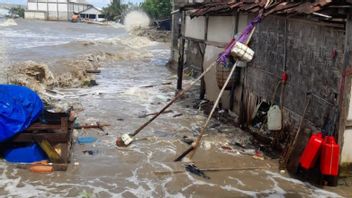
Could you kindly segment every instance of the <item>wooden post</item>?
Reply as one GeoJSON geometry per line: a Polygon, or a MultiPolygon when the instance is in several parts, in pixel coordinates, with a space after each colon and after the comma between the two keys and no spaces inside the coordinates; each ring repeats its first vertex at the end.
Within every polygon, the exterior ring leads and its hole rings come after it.
{"type": "MultiPolygon", "coordinates": [[[[234,100],[235,90],[236,82],[240,82],[235,79],[232,84],[231,86],[230,97],[230,103],[229,110],[233,111],[234,105],[234,100]]],[[[236,20],[234,32],[234,35],[238,33],[239,23],[239,12],[236,12],[236,20]]]]}
{"type": "Polygon", "coordinates": [[[179,48],[179,56],[178,60],[177,77],[178,75],[177,84],[177,89],[178,91],[182,90],[183,71],[184,63],[184,52],[185,38],[184,36],[185,30],[181,27],[185,27],[185,13],[183,10],[181,18],[181,25],[180,34],[181,42],[179,48]]]}
{"type": "Polygon", "coordinates": [[[339,105],[340,113],[338,125],[338,130],[337,128],[338,133],[337,138],[338,136],[338,143],[342,149],[343,146],[343,139],[345,131],[346,119],[348,115],[351,86],[351,77],[350,75],[346,75],[348,70],[352,68],[352,62],[350,57],[352,54],[352,36],[351,38],[352,30],[352,16],[350,13],[348,17],[347,17],[345,33],[344,54],[344,62],[341,81],[340,83],[339,98],[339,105]]]}
{"type": "Polygon", "coordinates": [[[179,51],[178,67],[177,72],[178,77],[177,84],[177,89],[178,91],[182,90],[183,71],[184,63],[184,49],[185,39],[182,35],[181,40],[181,45],[179,51]]]}
{"type": "MultiPolygon", "coordinates": [[[[206,16],[205,21],[205,25],[204,42],[205,46],[204,51],[202,54],[202,59],[201,72],[205,71],[204,70],[204,60],[206,45],[206,43],[208,35],[208,28],[209,18],[210,17],[206,16]]],[[[205,97],[206,89],[204,77],[201,79],[200,94],[200,100],[203,100],[205,97]]]]}

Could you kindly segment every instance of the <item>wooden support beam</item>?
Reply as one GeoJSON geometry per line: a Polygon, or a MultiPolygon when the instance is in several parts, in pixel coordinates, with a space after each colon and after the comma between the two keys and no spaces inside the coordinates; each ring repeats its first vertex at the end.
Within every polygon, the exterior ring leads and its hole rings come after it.
{"type": "Polygon", "coordinates": [[[183,30],[182,26],[185,27],[185,18],[186,16],[184,11],[183,10],[181,18],[181,22],[180,39],[181,39],[179,49],[179,57],[178,61],[177,76],[178,76],[177,83],[177,89],[178,91],[182,90],[183,73],[184,63],[184,51],[185,39],[183,35],[185,34],[185,30],[183,30]]]}
{"type": "Polygon", "coordinates": [[[178,91],[182,90],[183,73],[184,63],[184,51],[185,39],[183,38],[181,38],[181,45],[179,51],[179,57],[178,61],[177,76],[178,76],[177,83],[177,89],[178,91]]]}
{"type": "Polygon", "coordinates": [[[344,141],[343,140],[344,134],[346,127],[348,113],[351,93],[351,80],[352,76],[348,75],[346,71],[350,70],[352,67],[352,62],[351,58],[352,52],[352,14],[348,14],[350,15],[347,18],[345,32],[344,56],[343,74],[342,77],[340,84],[339,99],[339,105],[340,113],[337,131],[338,131],[338,143],[341,147],[342,149],[344,141]]]}
{"type": "MultiPolygon", "coordinates": [[[[200,100],[203,100],[205,98],[206,90],[205,81],[203,76],[201,80],[200,93],[200,100]]],[[[208,35],[209,16],[206,16],[205,21],[204,40],[207,41],[208,35]]],[[[205,44],[204,52],[201,52],[202,59],[201,64],[201,71],[203,74],[204,70],[204,59],[206,46],[205,44]]],[[[201,44],[202,43],[199,43],[199,47],[201,44]]]]}
{"type": "MultiPolygon", "coordinates": [[[[238,82],[240,81],[235,79],[232,84],[231,86],[230,97],[230,101],[229,108],[232,112],[233,111],[235,98],[235,90],[236,82],[238,82]]],[[[238,31],[239,27],[239,12],[236,12],[236,22],[234,31],[234,35],[236,35],[237,34],[239,30],[238,31]]]]}

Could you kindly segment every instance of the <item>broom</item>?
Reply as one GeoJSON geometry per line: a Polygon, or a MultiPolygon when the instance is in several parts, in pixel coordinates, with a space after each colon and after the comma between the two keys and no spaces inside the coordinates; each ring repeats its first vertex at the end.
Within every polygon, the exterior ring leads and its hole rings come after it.
{"type": "Polygon", "coordinates": [[[195,84],[207,73],[216,65],[216,62],[214,62],[197,78],[192,82],[184,89],[177,93],[175,97],[168,103],[157,113],[151,118],[131,134],[126,134],[128,133],[123,134],[122,136],[117,138],[116,143],[117,146],[121,147],[125,147],[131,144],[134,140],[134,136],[135,136],[139,133],[154,120],[176,101],[178,99],[182,96],[193,87],[194,83],[195,84]]]}

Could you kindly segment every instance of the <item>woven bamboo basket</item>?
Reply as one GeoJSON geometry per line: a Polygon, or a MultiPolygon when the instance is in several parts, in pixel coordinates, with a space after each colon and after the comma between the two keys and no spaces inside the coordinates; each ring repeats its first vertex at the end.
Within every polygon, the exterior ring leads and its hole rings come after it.
{"type": "MultiPolygon", "coordinates": [[[[220,89],[222,89],[229,75],[232,68],[233,67],[225,67],[224,64],[220,63],[219,62],[216,66],[216,76],[217,84],[220,89]]],[[[232,85],[233,85],[235,79],[234,76],[236,75],[233,75],[230,80],[225,89],[226,90],[230,90],[232,85]]]]}

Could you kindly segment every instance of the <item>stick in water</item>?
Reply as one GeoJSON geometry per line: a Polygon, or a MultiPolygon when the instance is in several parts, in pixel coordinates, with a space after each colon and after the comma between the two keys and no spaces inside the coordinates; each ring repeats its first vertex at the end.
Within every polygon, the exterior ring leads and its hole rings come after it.
{"type": "Polygon", "coordinates": [[[161,114],[170,106],[179,98],[192,88],[194,84],[198,81],[216,65],[216,62],[215,62],[209,66],[201,75],[184,89],[182,90],[165,106],[156,114],[150,119],[136,130],[131,136],[135,136],[136,135],[141,131],[155,119],[161,114]]]}
{"type": "MultiPolygon", "coordinates": [[[[228,171],[236,171],[253,170],[269,169],[272,167],[246,167],[240,168],[242,167],[238,167],[234,168],[210,168],[198,169],[205,172],[211,172],[228,171]]],[[[162,175],[167,174],[174,174],[183,173],[187,171],[185,170],[173,170],[171,171],[155,171],[154,174],[162,175]]]]}

